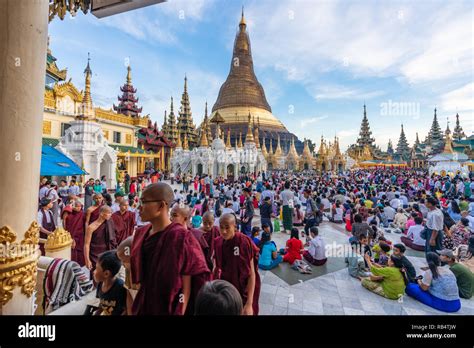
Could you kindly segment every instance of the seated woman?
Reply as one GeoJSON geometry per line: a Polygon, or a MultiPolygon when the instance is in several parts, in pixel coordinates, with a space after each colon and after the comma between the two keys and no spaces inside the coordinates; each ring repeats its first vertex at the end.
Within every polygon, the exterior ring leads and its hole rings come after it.
{"type": "Polygon", "coordinates": [[[304,214],[302,210],[301,211],[301,207],[298,203],[296,206],[295,204],[295,208],[293,211],[293,225],[296,226],[304,226],[303,219],[304,221],[304,214]]]}
{"type": "Polygon", "coordinates": [[[361,254],[362,254],[362,247],[359,242],[355,242],[351,244],[352,251],[351,254],[347,257],[346,261],[348,264],[348,269],[349,275],[360,280],[363,278],[371,276],[369,271],[365,268],[365,264],[364,259],[361,254]]]}
{"type": "Polygon", "coordinates": [[[269,270],[274,268],[278,266],[283,260],[281,255],[278,255],[276,244],[271,240],[271,234],[266,232],[262,234],[261,240],[259,245],[260,251],[260,255],[258,263],[259,268],[263,270],[269,270]]]}
{"type": "Polygon", "coordinates": [[[413,283],[408,284],[406,291],[407,295],[416,299],[426,305],[444,312],[457,312],[461,308],[461,304],[459,296],[459,292],[455,276],[449,268],[449,266],[445,266],[441,267],[441,263],[438,254],[429,251],[426,256],[429,268],[423,275],[422,279],[418,279],[417,284],[413,283]]]}
{"type": "Polygon", "coordinates": [[[339,201],[337,201],[333,207],[332,210],[332,217],[331,221],[335,223],[343,223],[343,209],[339,201]]]}
{"type": "Polygon", "coordinates": [[[461,218],[459,222],[454,225],[448,230],[447,229],[443,241],[443,248],[451,250],[455,249],[461,245],[467,245],[469,238],[471,234],[469,227],[469,220],[466,218],[461,218]]]}
{"type": "Polygon", "coordinates": [[[371,228],[369,226],[366,222],[362,222],[362,217],[360,214],[356,214],[355,216],[354,214],[354,222],[352,225],[352,235],[353,235],[349,240],[350,243],[354,242],[359,240],[359,236],[362,234],[366,236],[369,236],[372,232],[371,228]]]}
{"type": "Polygon", "coordinates": [[[317,227],[311,227],[310,232],[311,240],[309,245],[309,249],[303,253],[304,259],[313,265],[320,266],[324,265],[327,261],[325,250],[325,243],[323,239],[319,236],[319,232],[317,227]]]}
{"type": "Polygon", "coordinates": [[[297,228],[292,228],[291,232],[291,236],[289,240],[287,241],[285,250],[285,254],[283,258],[283,261],[288,263],[293,264],[295,260],[301,260],[303,251],[304,251],[303,244],[299,239],[299,232],[297,228]]]}
{"type": "Polygon", "coordinates": [[[424,230],[424,226],[422,225],[423,221],[422,217],[416,216],[414,219],[415,225],[409,227],[407,234],[407,236],[401,236],[400,240],[408,247],[414,250],[420,251],[424,251],[425,247],[425,240],[421,236],[422,231],[424,230]]]}
{"type": "Polygon", "coordinates": [[[403,296],[405,291],[405,287],[408,282],[405,275],[402,271],[403,265],[402,259],[399,257],[392,254],[388,260],[388,267],[383,267],[372,263],[369,255],[365,254],[365,259],[370,269],[371,273],[370,278],[362,279],[362,286],[374,293],[389,299],[396,300],[403,296]]]}

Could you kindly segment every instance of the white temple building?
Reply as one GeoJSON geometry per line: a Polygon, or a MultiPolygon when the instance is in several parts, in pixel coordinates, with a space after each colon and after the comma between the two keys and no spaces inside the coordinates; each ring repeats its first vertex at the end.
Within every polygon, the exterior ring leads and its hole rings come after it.
{"type": "Polygon", "coordinates": [[[245,142],[243,145],[241,135],[235,147],[231,147],[230,137],[230,133],[227,134],[227,140],[225,143],[218,123],[223,123],[222,117],[217,113],[210,122],[217,123],[215,138],[209,146],[207,129],[201,129],[201,137],[199,146],[191,150],[189,149],[187,136],[182,142],[179,134],[177,143],[171,162],[173,172],[178,174],[189,173],[193,176],[198,175],[208,175],[214,178],[221,176],[230,179],[236,178],[241,174],[267,171],[267,163],[258,143],[258,136],[256,140],[252,132],[249,113],[249,124],[245,142]]]}
{"type": "Polygon", "coordinates": [[[445,146],[443,152],[435,155],[428,158],[429,170],[429,175],[436,174],[444,176],[449,175],[456,175],[457,173],[468,174],[469,170],[467,166],[464,166],[467,162],[469,158],[465,153],[456,152],[453,150],[451,142],[452,142],[451,133],[448,127],[446,134],[446,139],[445,146]]]}
{"type": "Polygon", "coordinates": [[[95,111],[92,106],[92,102],[90,94],[90,85],[91,71],[88,63],[85,71],[86,75],[86,86],[83,101],[81,106],[82,111],[74,120],[70,122],[70,126],[65,132],[56,148],[70,158],[87,172],[85,176],[86,182],[89,178],[98,179],[105,175],[107,182],[107,187],[111,188],[115,188],[117,183],[116,180],[117,151],[110,146],[103,133],[101,124],[95,121],[95,111]]]}

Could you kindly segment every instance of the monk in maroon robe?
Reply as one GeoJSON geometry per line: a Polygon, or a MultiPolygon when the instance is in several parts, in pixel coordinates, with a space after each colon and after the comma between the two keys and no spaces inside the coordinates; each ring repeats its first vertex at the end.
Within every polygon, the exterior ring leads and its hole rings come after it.
{"type": "Polygon", "coordinates": [[[77,200],[73,202],[72,211],[63,214],[65,223],[65,229],[70,233],[73,240],[73,244],[71,254],[71,260],[77,262],[81,266],[85,266],[84,249],[85,225],[85,214],[82,209],[83,209],[82,203],[77,200]]]}
{"type": "Polygon", "coordinates": [[[94,270],[99,256],[102,253],[109,250],[115,249],[117,245],[115,238],[115,227],[111,218],[112,214],[112,210],[108,205],[104,205],[100,209],[99,217],[86,228],[84,247],[84,252],[85,264],[90,270],[94,270]]]}
{"type": "Polygon", "coordinates": [[[207,258],[211,264],[211,270],[213,270],[214,266],[212,262],[215,248],[215,239],[220,237],[219,228],[216,226],[214,226],[215,220],[213,212],[207,211],[203,216],[203,222],[201,230],[203,231],[204,240],[205,239],[209,246],[209,250],[207,258]]]}
{"type": "Polygon", "coordinates": [[[249,237],[237,231],[235,216],[231,214],[225,214],[220,217],[220,231],[221,237],[217,238],[215,242],[215,255],[214,253],[216,267],[214,273],[215,279],[222,279],[231,283],[236,287],[240,294],[244,304],[243,315],[258,315],[259,307],[259,297],[261,284],[258,269],[258,262],[259,250],[249,237]]]}
{"type": "Polygon", "coordinates": [[[94,205],[88,208],[86,212],[86,220],[85,224],[86,228],[90,224],[99,218],[100,213],[100,209],[104,204],[104,200],[102,194],[98,193],[93,196],[94,204],[94,205]]]}
{"type": "Polygon", "coordinates": [[[202,231],[201,230],[190,227],[190,212],[189,208],[185,206],[181,207],[179,205],[175,205],[172,209],[170,215],[170,220],[180,224],[184,227],[191,232],[198,241],[200,245],[204,255],[209,268],[212,270],[212,263],[210,257],[209,249],[209,245],[206,240],[202,231]]]}
{"type": "MultiPolygon", "coordinates": [[[[41,199],[40,206],[37,217],[37,221],[40,227],[40,238],[47,240],[49,234],[53,233],[56,228],[56,224],[54,220],[54,215],[51,210],[53,203],[50,199],[45,197],[41,199]]],[[[44,244],[40,242],[39,246],[40,246],[41,255],[45,256],[45,251],[44,244]]]]}
{"type": "Polygon", "coordinates": [[[116,238],[117,244],[119,244],[128,237],[132,235],[134,231],[136,222],[135,213],[129,210],[129,204],[127,200],[122,200],[119,205],[119,211],[115,212],[112,217],[114,219],[114,223],[116,228],[116,238]]]}
{"type": "Polygon", "coordinates": [[[160,182],[150,185],[144,190],[140,201],[139,212],[142,221],[152,223],[136,230],[133,239],[131,257],[131,267],[132,283],[141,285],[133,303],[132,309],[133,315],[174,315],[193,314],[195,297],[205,282],[209,280],[210,273],[200,246],[193,234],[188,231],[180,224],[171,222],[169,215],[169,208],[174,198],[173,189],[165,183],[160,182]]]}

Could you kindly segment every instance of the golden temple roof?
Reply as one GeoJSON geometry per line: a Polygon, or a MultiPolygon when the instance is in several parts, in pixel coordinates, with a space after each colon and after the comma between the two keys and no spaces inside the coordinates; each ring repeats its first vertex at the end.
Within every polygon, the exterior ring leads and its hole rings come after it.
{"type": "Polygon", "coordinates": [[[251,50],[250,39],[246,29],[246,23],[242,10],[242,17],[239,26],[239,30],[235,39],[234,46],[229,75],[223,85],[221,86],[217,100],[212,109],[213,112],[219,109],[230,107],[257,107],[271,112],[271,108],[266,99],[263,88],[258,81],[254,71],[251,50]]]}

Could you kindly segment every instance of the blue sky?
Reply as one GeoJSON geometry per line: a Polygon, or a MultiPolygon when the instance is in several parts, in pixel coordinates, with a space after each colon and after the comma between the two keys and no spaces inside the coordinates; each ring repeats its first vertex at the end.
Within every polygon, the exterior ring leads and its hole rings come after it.
{"type": "Polygon", "coordinates": [[[205,101],[212,107],[229,70],[234,40],[243,4],[250,35],[256,75],[263,86],[274,114],[297,136],[319,142],[321,135],[333,138],[337,133],[343,150],[357,139],[364,102],[367,106],[368,118],[377,144],[385,151],[389,138],[396,146],[402,122],[409,142],[414,143],[416,131],[424,139],[432,122],[433,110],[436,105],[441,126],[445,130],[448,117],[453,130],[456,111],[460,114],[461,124],[468,135],[472,135],[474,122],[473,35],[473,7],[471,1],[382,1],[252,0],[170,0],[165,3],[99,20],[92,15],[68,17],[62,22],[57,17],[49,26],[50,46],[60,68],[68,68],[68,77],[82,90],[84,82],[83,71],[87,61],[87,51],[91,54],[93,104],[108,108],[115,102],[126,75],[126,64],[130,60],[133,81],[144,112],[161,125],[165,109],[169,111],[170,95],[175,98],[175,112],[179,107],[185,73],[188,77],[188,88],[194,120],[197,126],[203,118],[205,101]],[[410,107],[400,112],[396,108],[410,107]]]}

